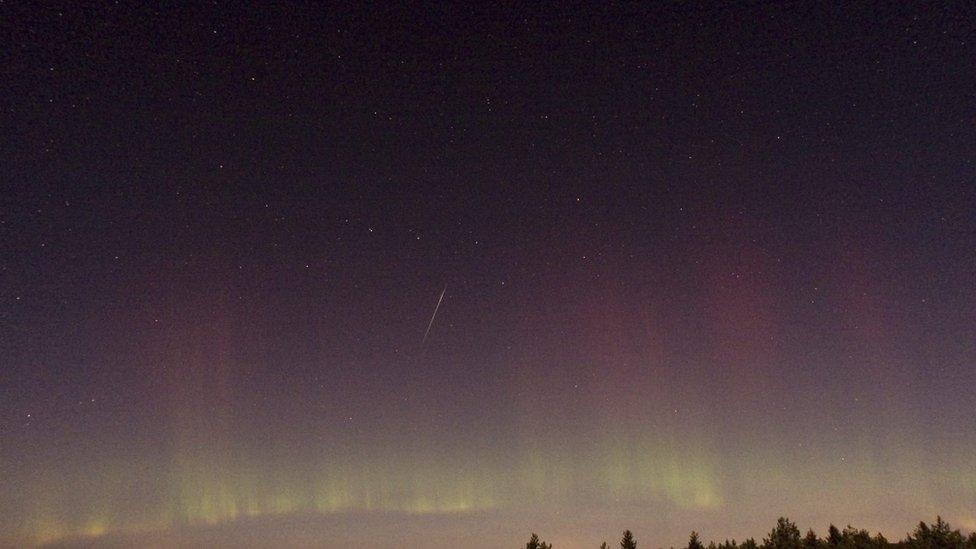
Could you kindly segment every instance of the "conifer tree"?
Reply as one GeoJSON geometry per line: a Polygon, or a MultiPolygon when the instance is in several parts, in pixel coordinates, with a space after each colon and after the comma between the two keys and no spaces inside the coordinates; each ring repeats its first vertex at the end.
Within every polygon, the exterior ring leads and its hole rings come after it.
{"type": "Polygon", "coordinates": [[[842,535],[840,531],[837,527],[830,523],[828,530],[827,544],[832,547],[836,547],[840,545],[843,541],[842,535]]]}
{"type": "Polygon", "coordinates": [[[769,537],[764,539],[763,546],[766,549],[801,549],[801,543],[800,532],[796,525],[785,517],[780,517],[775,528],[770,532],[769,537]]]}
{"type": "Polygon", "coordinates": [[[621,549],[637,549],[637,544],[631,531],[629,530],[625,530],[621,539],[620,544],[621,549]]]}
{"type": "Polygon", "coordinates": [[[848,525],[841,534],[844,546],[849,549],[871,549],[873,545],[873,542],[868,531],[863,529],[858,529],[850,525],[848,525]]]}
{"type": "Polygon", "coordinates": [[[816,549],[819,547],[820,541],[817,536],[813,529],[811,527],[806,534],[803,541],[803,545],[804,549],[816,549]]]}
{"type": "Polygon", "coordinates": [[[927,525],[924,521],[920,522],[914,533],[908,537],[906,541],[908,545],[916,549],[958,549],[964,547],[965,541],[960,531],[951,529],[950,525],[938,516],[936,522],[931,525],[927,525]]]}
{"type": "Polygon", "coordinates": [[[526,544],[525,549],[552,549],[552,545],[540,540],[537,534],[532,533],[530,539],[526,544]]]}

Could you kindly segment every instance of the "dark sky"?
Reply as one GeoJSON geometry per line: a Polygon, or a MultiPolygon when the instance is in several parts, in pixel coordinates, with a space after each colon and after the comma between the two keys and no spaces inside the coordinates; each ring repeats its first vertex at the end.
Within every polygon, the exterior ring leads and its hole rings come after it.
{"type": "Polygon", "coordinates": [[[976,529],[976,13],[973,3],[721,3],[397,6],[91,6],[0,3],[0,545],[40,544],[68,539],[124,544],[360,544],[365,547],[515,547],[534,529],[561,548],[592,547],[630,527],[646,547],[680,545],[693,527],[709,538],[760,536],[783,514],[819,531],[849,522],[899,539],[918,520],[939,514],[964,530],[976,529]]]}

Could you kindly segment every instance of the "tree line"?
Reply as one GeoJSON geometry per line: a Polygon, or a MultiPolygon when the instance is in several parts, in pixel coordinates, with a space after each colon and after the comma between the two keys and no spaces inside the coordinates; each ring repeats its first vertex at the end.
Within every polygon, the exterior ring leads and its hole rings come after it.
{"type": "MultiPolygon", "coordinates": [[[[842,530],[830,523],[826,536],[821,539],[812,528],[802,535],[797,525],[785,517],[780,517],[775,526],[761,543],[752,538],[739,542],[733,539],[718,543],[711,541],[707,546],[701,541],[697,532],[692,531],[687,545],[683,549],[976,549],[976,531],[965,536],[957,529],[952,529],[948,523],[938,516],[935,523],[927,524],[923,520],[902,541],[890,542],[879,532],[873,536],[866,530],[848,526],[842,530]]],[[[637,542],[631,530],[625,530],[619,543],[620,549],[637,549],[637,542]]],[[[552,544],[544,542],[533,532],[524,549],[553,549],[552,544]]],[[[599,549],[611,549],[604,540],[599,549]]]]}

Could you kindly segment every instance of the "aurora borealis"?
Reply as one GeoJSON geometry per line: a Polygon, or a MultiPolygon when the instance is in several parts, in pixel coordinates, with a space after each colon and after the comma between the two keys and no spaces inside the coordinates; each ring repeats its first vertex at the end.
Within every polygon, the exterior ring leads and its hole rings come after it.
{"type": "Polygon", "coordinates": [[[694,528],[706,539],[760,537],[781,514],[823,533],[828,523],[860,526],[894,539],[937,513],[966,532],[976,530],[976,14],[974,5],[715,3],[526,6],[318,5],[40,6],[0,4],[3,44],[0,246],[0,546],[519,547],[533,530],[560,549],[593,548],[629,527],[645,547],[680,546],[694,528]]]}

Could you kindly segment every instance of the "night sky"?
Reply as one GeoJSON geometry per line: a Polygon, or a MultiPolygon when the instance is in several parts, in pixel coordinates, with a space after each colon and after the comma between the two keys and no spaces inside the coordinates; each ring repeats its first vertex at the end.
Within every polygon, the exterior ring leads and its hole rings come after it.
{"type": "Polygon", "coordinates": [[[0,11],[0,546],[64,541],[197,546],[517,547],[534,530],[561,549],[595,547],[629,527],[644,547],[682,545],[693,528],[706,539],[761,537],[782,514],[823,534],[828,523],[864,527],[895,539],[936,513],[968,532],[976,523],[976,4],[777,3],[430,6],[288,4],[284,7],[64,5],[6,1],[0,11]]]}

